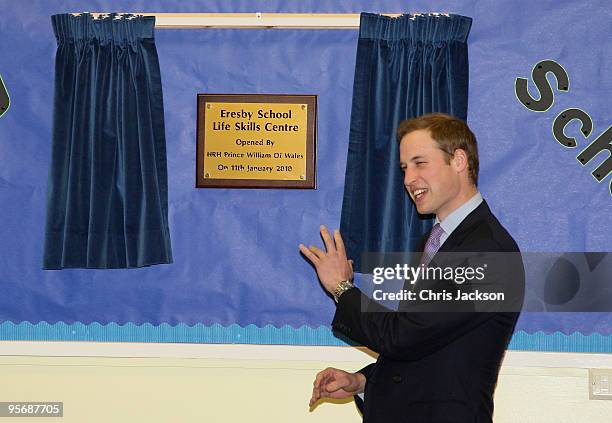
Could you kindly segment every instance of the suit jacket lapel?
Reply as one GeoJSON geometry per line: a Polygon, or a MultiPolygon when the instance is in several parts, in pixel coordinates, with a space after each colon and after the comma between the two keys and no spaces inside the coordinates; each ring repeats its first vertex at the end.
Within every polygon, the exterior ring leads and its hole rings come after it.
{"type": "MultiPolygon", "coordinates": [[[[464,240],[472,231],[487,215],[491,213],[487,203],[483,200],[481,204],[468,215],[451,234],[445,241],[438,251],[439,252],[448,252],[452,251],[464,241],[464,240]]],[[[432,260],[435,260],[435,255],[432,260]]]]}

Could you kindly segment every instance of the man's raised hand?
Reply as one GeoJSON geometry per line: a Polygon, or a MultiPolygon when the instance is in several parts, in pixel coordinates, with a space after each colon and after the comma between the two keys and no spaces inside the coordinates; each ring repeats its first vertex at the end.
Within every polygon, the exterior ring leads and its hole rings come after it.
{"type": "Polygon", "coordinates": [[[315,267],[318,277],[326,291],[332,294],[340,282],[344,280],[353,280],[352,262],[347,259],[345,247],[339,231],[335,230],[332,238],[325,226],[320,226],[320,232],[324,242],[326,251],[321,250],[315,246],[307,247],[300,243],[299,249],[315,267]]]}

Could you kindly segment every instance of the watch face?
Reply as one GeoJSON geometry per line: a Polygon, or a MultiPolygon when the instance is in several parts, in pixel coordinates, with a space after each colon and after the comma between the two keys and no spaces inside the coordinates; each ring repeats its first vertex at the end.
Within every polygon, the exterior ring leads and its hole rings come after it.
{"type": "Polygon", "coordinates": [[[10,104],[10,100],[5,86],[1,76],[0,77],[0,116],[2,116],[8,109],[10,104]]]}

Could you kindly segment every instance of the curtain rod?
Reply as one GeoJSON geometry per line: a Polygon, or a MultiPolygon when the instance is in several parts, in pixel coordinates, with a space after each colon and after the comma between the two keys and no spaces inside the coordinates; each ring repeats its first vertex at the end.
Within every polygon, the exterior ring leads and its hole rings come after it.
{"type": "MultiPolygon", "coordinates": [[[[168,13],[148,13],[134,12],[130,14],[138,15],[155,16],[156,20],[155,28],[215,28],[274,29],[278,28],[285,29],[358,29],[360,22],[360,14],[312,14],[290,13],[168,13]]],[[[443,15],[448,16],[448,13],[411,13],[415,16],[424,15],[438,16],[443,15]]],[[[89,13],[96,18],[109,14],[98,12],[89,13]]],[[[382,14],[391,17],[398,17],[402,14],[382,14]]],[[[73,13],[74,16],[81,13],[73,13]]]]}

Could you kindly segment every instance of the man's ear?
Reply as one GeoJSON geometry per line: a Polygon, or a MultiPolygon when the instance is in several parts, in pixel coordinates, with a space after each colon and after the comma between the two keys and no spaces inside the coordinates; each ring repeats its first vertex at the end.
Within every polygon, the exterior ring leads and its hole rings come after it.
{"type": "Polygon", "coordinates": [[[462,149],[456,149],[452,158],[451,159],[451,164],[455,170],[455,171],[460,172],[468,169],[468,162],[467,153],[462,149]]]}

